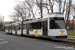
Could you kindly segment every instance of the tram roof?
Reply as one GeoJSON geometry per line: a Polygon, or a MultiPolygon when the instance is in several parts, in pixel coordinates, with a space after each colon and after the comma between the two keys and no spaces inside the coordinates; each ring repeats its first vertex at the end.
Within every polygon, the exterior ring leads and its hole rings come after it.
{"type": "MultiPolygon", "coordinates": [[[[12,25],[17,25],[21,24],[21,22],[13,22],[12,25]]],[[[11,26],[11,23],[9,23],[4,26],[11,26]]]]}
{"type": "MultiPolygon", "coordinates": [[[[25,24],[27,23],[40,22],[45,21],[49,18],[47,17],[64,17],[63,14],[64,13],[48,13],[48,14],[43,17],[43,18],[30,20],[22,22],[25,24]]],[[[17,25],[21,24],[21,20],[20,22],[13,22],[12,25],[17,25]]],[[[10,23],[9,23],[4,26],[10,26],[12,24],[10,23]]]]}
{"type": "Polygon", "coordinates": [[[7,23],[9,24],[5,24],[5,26],[11,26],[11,24],[7,23]]]}
{"type": "Polygon", "coordinates": [[[50,13],[46,14],[43,18],[54,17],[64,17],[63,13],[59,13],[55,12],[57,13],[50,13]]]}
{"type": "Polygon", "coordinates": [[[21,24],[21,20],[20,22],[15,22],[11,24],[13,25],[17,25],[21,24]]]}
{"type": "Polygon", "coordinates": [[[28,23],[40,22],[45,21],[48,19],[46,18],[41,18],[39,19],[35,19],[31,20],[22,22],[25,24],[28,23]]]}

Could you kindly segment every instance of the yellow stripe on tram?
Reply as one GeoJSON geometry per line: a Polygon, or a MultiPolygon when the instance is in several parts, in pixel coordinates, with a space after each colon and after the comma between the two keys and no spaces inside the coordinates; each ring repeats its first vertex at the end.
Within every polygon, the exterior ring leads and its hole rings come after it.
{"type": "Polygon", "coordinates": [[[35,36],[38,37],[38,29],[36,29],[35,36]]]}
{"type": "Polygon", "coordinates": [[[7,33],[7,29],[5,32],[7,33]]]}
{"type": "Polygon", "coordinates": [[[62,36],[64,36],[64,32],[62,32],[62,36]]]}

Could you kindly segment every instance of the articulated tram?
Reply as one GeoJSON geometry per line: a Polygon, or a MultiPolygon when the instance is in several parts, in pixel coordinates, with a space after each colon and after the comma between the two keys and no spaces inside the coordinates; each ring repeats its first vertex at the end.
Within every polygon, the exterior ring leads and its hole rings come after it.
{"type": "Polygon", "coordinates": [[[13,22],[9,24],[7,24],[5,25],[5,29],[6,33],[8,33],[16,35],[25,35],[39,37],[46,37],[52,39],[65,38],[67,38],[67,32],[65,28],[65,24],[63,14],[61,13],[51,13],[47,15],[43,18],[38,19],[34,20],[36,19],[32,20],[25,21],[17,22],[13,22]]]}

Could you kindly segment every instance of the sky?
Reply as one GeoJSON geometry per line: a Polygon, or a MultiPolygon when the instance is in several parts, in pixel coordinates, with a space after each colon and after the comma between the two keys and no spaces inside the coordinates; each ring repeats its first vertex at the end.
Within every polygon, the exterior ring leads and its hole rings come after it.
{"type": "MultiPolygon", "coordinates": [[[[12,13],[13,13],[15,5],[16,5],[16,1],[14,0],[0,0],[0,15],[3,16],[4,16],[4,21],[11,21],[11,19],[7,16],[10,15],[12,13]]],[[[16,0],[19,1],[25,1],[23,0],[16,0]]]]}
{"type": "Polygon", "coordinates": [[[11,14],[14,9],[13,9],[16,4],[15,0],[0,0],[0,15],[3,16],[4,16],[4,21],[10,21],[11,19],[7,16],[11,14]]]}

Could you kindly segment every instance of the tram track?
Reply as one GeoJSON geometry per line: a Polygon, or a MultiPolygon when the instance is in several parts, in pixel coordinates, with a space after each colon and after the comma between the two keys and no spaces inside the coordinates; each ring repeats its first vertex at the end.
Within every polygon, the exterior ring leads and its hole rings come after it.
{"type": "Polygon", "coordinates": [[[69,46],[75,47],[75,40],[65,39],[63,40],[58,40],[57,42],[61,44],[63,44],[69,46]]]}
{"type": "MultiPolygon", "coordinates": [[[[50,43],[60,44],[63,45],[73,47],[75,48],[75,41],[69,39],[61,40],[54,40],[47,38],[37,37],[25,36],[23,37],[28,38],[30,39],[43,41],[50,43]]],[[[22,36],[21,35],[21,37],[22,37],[22,36]]]]}
{"type": "Polygon", "coordinates": [[[40,37],[28,36],[20,36],[16,35],[16,36],[24,38],[28,38],[29,39],[42,41],[50,43],[58,44],[66,46],[73,47],[75,48],[75,40],[67,39],[54,40],[47,38],[40,37]]]}
{"type": "Polygon", "coordinates": [[[61,44],[62,45],[75,47],[75,41],[67,39],[65,40],[55,40],[49,39],[45,39],[41,38],[43,39],[38,39],[36,40],[41,40],[46,42],[50,42],[48,43],[52,42],[50,43],[61,44]],[[68,40],[68,41],[67,42],[67,40],[68,40]]]}
{"type": "MultiPolygon", "coordinates": [[[[13,35],[14,36],[23,37],[21,38],[26,38],[34,40],[44,41],[45,42],[57,44],[66,46],[73,47],[75,48],[75,40],[71,39],[64,39],[54,40],[47,38],[39,37],[29,36],[25,36],[27,35],[23,36],[13,35]]],[[[12,36],[11,34],[7,34],[7,35],[11,35],[12,36]]]]}

